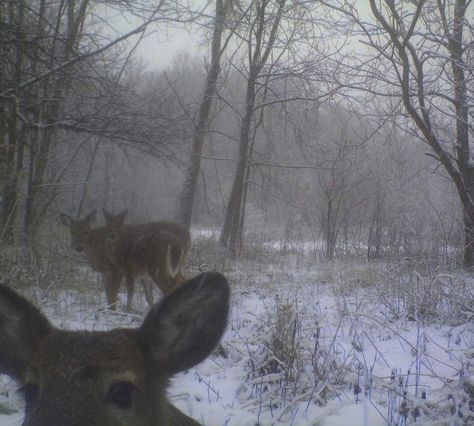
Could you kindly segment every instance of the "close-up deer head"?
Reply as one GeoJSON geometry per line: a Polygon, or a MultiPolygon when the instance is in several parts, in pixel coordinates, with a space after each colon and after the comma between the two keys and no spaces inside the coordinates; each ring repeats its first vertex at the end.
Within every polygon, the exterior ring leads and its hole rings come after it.
{"type": "Polygon", "coordinates": [[[224,276],[218,273],[208,272],[195,277],[163,299],[150,310],[140,327],[132,329],[114,329],[110,331],[66,331],[55,328],[39,309],[7,286],[0,286],[0,373],[7,374],[20,383],[25,400],[25,426],[40,426],[193,425],[199,424],[171,405],[166,396],[166,388],[171,377],[202,362],[214,349],[225,330],[229,311],[229,287],[224,276]]]}

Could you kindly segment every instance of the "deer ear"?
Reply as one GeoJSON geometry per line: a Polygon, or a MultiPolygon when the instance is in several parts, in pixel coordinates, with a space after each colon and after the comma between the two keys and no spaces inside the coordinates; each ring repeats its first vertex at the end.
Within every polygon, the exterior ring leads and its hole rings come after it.
{"type": "Polygon", "coordinates": [[[214,349],[222,336],[226,328],[229,310],[229,287],[226,279],[223,275],[213,272],[201,274],[185,283],[155,305],[144,320],[139,332],[141,342],[145,350],[158,365],[167,370],[170,376],[178,372],[189,368],[203,361],[214,349]]]}
{"type": "Polygon", "coordinates": [[[54,329],[46,317],[33,305],[7,286],[0,285],[0,373],[6,374],[16,379],[22,379],[26,368],[40,341],[54,329]]]}
{"type": "Polygon", "coordinates": [[[68,227],[70,226],[73,220],[70,216],[64,213],[61,213],[60,215],[60,219],[62,224],[68,227]]]}

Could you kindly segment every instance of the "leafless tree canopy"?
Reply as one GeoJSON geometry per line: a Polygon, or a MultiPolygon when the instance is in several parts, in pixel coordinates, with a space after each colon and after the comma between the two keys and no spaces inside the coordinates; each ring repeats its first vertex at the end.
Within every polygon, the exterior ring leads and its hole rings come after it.
{"type": "Polygon", "coordinates": [[[473,42],[472,5],[469,1],[441,2],[421,1],[414,3],[386,1],[351,2],[219,1],[198,8],[171,2],[39,2],[22,0],[1,3],[0,123],[1,233],[4,244],[37,239],[53,226],[60,210],[78,217],[96,207],[129,208],[133,220],[164,218],[220,230],[220,241],[230,255],[237,256],[256,232],[264,239],[294,236],[314,241],[327,259],[358,253],[371,259],[409,253],[421,253],[451,261],[462,255],[465,266],[473,264],[474,188],[470,149],[472,134],[473,42]],[[174,61],[158,71],[149,70],[135,49],[146,29],[165,30],[167,25],[190,29],[201,44],[210,46],[208,59],[177,51],[174,61]],[[113,33],[102,18],[104,6],[124,14],[138,24],[127,34],[113,33]]]}

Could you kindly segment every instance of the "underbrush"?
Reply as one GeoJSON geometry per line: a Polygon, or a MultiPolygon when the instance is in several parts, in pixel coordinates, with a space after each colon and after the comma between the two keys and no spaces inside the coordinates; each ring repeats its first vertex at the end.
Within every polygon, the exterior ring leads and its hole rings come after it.
{"type": "Polygon", "coordinates": [[[193,233],[192,238],[192,245],[187,257],[184,267],[186,275],[193,275],[206,270],[213,270],[220,271],[224,273],[229,270],[231,263],[227,258],[225,252],[218,243],[218,231],[202,232],[203,231],[193,233]]]}
{"type": "MultiPolygon", "coordinates": [[[[209,383],[209,393],[218,398],[220,408],[229,425],[239,425],[239,412],[251,413],[253,425],[296,424],[297,419],[307,419],[307,425],[330,418],[325,408],[335,401],[344,406],[362,406],[374,412],[381,424],[404,425],[412,423],[466,425],[474,423],[474,278],[465,272],[449,272],[412,263],[373,263],[350,261],[316,262],[312,252],[295,246],[282,249],[255,244],[247,248],[239,260],[231,261],[220,247],[215,234],[194,235],[184,274],[190,277],[204,270],[219,270],[228,276],[233,291],[232,314],[227,333],[215,358],[199,377],[209,383]],[[227,371],[218,365],[225,363],[237,373],[239,383],[229,399],[223,397],[227,371]]],[[[147,308],[140,290],[134,300],[136,314],[112,313],[105,309],[105,299],[98,277],[65,246],[51,245],[1,251],[0,256],[1,281],[27,292],[55,319],[55,324],[70,328],[105,329],[139,323],[147,308]]]]}
{"type": "MultiPolygon", "coordinates": [[[[474,319],[474,280],[466,273],[421,275],[417,272],[407,273],[405,268],[395,268],[388,265],[345,265],[338,263],[333,265],[323,264],[319,272],[288,271],[280,274],[272,270],[271,284],[263,285],[265,277],[250,278],[240,273],[242,287],[262,300],[262,308],[250,324],[232,324],[238,328],[236,335],[246,353],[246,379],[239,391],[242,407],[256,413],[261,424],[266,424],[264,412],[276,421],[291,425],[299,415],[307,414],[312,406],[324,406],[333,400],[372,405],[385,424],[396,425],[437,422],[441,424],[466,425],[474,423],[474,319]],[[323,278],[326,283],[311,281],[323,278]],[[293,280],[286,279],[292,272],[293,280]]],[[[244,317],[245,313],[239,312],[237,317],[244,317]]]]}
{"type": "Polygon", "coordinates": [[[380,304],[384,307],[386,316],[393,319],[406,318],[410,321],[420,321],[424,324],[435,323],[454,326],[474,320],[474,277],[467,273],[459,272],[450,274],[442,273],[434,273],[422,274],[415,269],[407,273],[402,272],[398,266],[388,269],[384,279],[377,287],[377,292],[380,304]]]}
{"type": "Polygon", "coordinates": [[[53,243],[42,243],[36,242],[26,246],[3,246],[0,251],[0,281],[18,288],[33,287],[43,289],[47,289],[51,287],[60,288],[68,288],[74,285],[74,277],[77,276],[77,266],[86,266],[85,260],[72,257],[70,251],[63,246],[53,243]]]}

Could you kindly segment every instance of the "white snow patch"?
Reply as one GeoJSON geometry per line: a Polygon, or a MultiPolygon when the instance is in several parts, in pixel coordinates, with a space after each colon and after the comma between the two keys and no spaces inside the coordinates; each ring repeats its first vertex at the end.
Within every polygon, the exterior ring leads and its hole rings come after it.
{"type": "MultiPolygon", "coordinates": [[[[237,274],[231,276],[233,291],[231,320],[222,342],[228,357],[212,356],[200,365],[175,377],[168,391],[170,401],[181,410],[207,426],[251,426],[260,425],[377,426],[385,425],[389,416],[398,415],[403,398],[400,392],[406,389],[411,404],[433,413],[438,408],[449,410],[452,404],[447,396],[461,379],[460,374],[468,363],[469,350],[474,346],[474,327],[472,323],[454,327],[392,318],[385,314],[373,287],[342,294],[329,285],[314,281],[315,274],[294,270],[280,279],[263,274],[250,282],[237,274]],[[299,357],[295,363],[301,370],[296,385],[285,394],[278,383],[283,374],[277,370],[262,376],[269,383],[260,386],[259,363],[264,360],[276,329],[277,307],[283,310],[288,305],[289,321],[296,320],[298,337],[296,349],[299,357]],[[314,368],[327,372],[325,383],[315,381],[314,368]],[[361,390],[356,396],[354,386],[360,386],[361,390]],[[423,391],[427,394],[427,399],[420,399],[423,391]],[[321,392],[323,385],[327,388],[325,396],[321,392]]],[[[84,294],[72,290],[50,295],[41,306],[56,326],[74,329],[100,330],[138,325],[147,309],[143,296],[137,298],[135,315],[104,311],[105,299],[99,286],[95,294],[84,294]]],[[[22,404],[15,391],[18,386],[4,377],[0,377],[0,406],[15,412],[0,415],[0,426],[18,426],[22,420],[22,404]]],[[[474,373],[464,379],[474,386],[474,373]]]]}

